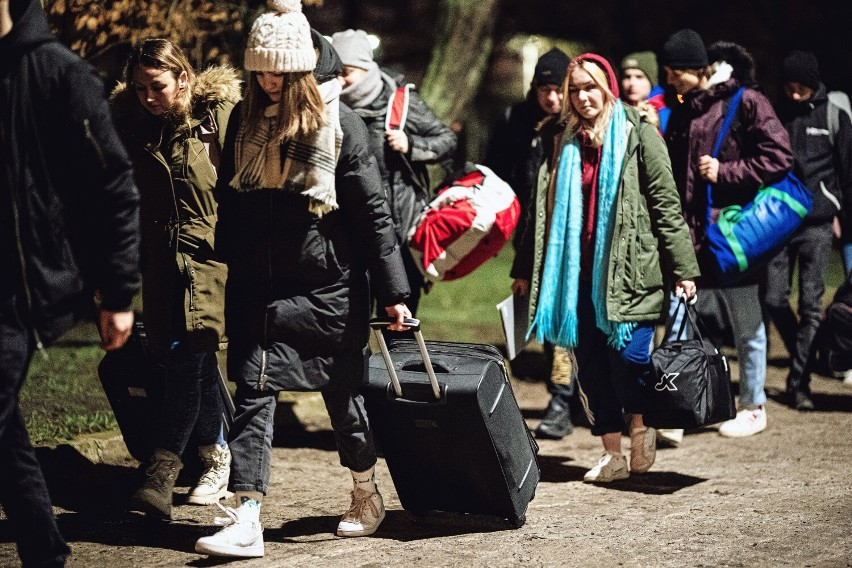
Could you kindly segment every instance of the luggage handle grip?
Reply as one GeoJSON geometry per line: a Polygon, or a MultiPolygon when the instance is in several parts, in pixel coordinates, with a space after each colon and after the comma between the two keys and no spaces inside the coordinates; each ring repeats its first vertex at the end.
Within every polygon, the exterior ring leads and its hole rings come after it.
{"type": "MultiPolygon", "coordinates": [[[[402,388],[391,358],[382,330],[395,320],[385,317],[383,318],[373,318],[370,322],[370,326],[373,330],[383,356],[391,381],[395,394],[399,397],[403,397],[402,388]]],[[[405,318],[404,324],[412,330],[418,345],[425,369],[430,381],[433,393],[437,401],[441,399],[441,390],[430,359],[420,327],[420,321],[413,318],[405,318]]]]}

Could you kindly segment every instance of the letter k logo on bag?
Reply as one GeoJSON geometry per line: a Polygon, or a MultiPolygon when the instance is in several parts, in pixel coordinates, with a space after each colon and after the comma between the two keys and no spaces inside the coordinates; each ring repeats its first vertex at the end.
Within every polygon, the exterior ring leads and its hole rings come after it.
{"type": "Polygon", "coordinates": [[[655,390],[660,391],[667,390],[674,391],[678,390],[674,383],[674,379],[680,375],[679,371],[674,373],[669,373],[663,374],[660,378],[659,382],[654,386],[655,390]]]}

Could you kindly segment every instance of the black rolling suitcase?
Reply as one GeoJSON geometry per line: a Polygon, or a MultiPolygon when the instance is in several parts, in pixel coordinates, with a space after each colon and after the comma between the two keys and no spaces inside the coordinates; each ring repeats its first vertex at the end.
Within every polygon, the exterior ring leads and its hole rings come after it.
{"type": "MultiPolygon", "coordinates": [[[[130,337],[123,347],[105,354],[98,366],[99,379],[109,402],[130,455],[142,462],[149,460],[155,448],[166,369],[148,354],[143,323],[137,320],[130,337]]],[[[233,422],[234,404],[220,371],[220,391],[223,401],[223,421],[227,433],[233,422]]]]}
{"type": "Polygon", "coordinates": [[[403,507],[418,515],[432,510],[493,515],[505,518],[517,528],[524,524],[526,511],[541,477],[537,456],[538,447],[524,421],[509,381],[503,356],[495,347],[488,345],[423,341],[418,320],[408,320],[414,330],[415,340],[391,340],[389,348],[381,331],[388,320],[375,320],[371,323],[382,351],[370,357],[368,382],[363,391],[369,419],[403,507]]]}

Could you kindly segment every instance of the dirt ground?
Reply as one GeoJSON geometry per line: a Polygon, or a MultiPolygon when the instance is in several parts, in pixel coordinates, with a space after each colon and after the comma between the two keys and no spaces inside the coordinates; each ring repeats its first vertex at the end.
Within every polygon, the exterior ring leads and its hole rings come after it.
{"type": "MultiPolygon", "coordinates": [[[[540,441],[541,479],[524,526],[513,530],[506,521],[491,517],[438,513],[420,519],[402,510],[383,459],[376,470],[389,513],[379,531],[371,538],[341,539],[333,535],[339,515],[348,507],[349,475],[338,463],[331,433],[318,396],[300,397],[277,431],[270,495],[263,508],[266,554],[264,559],[238,561],[246,568],[280,566],[511,566],[654,567],[852,566],[852,391],[835,380],[816,376],[813,385],[818,412],[804,414],[783,406],[784,357],[771,357],[767,382],[769,428],[763,433],[747,439],[723,439],[712,429],[688,433],[679,449],[661,449],[652,470],[609,485],[594,486],[582,482],[583,473],[596,463],[603,449],[582,425],[562,441],[540,441]]],[[[196,538],[212,533],[216,507],[177,506],[172,524],[143,522],[120,511],[135,482],[134,462],[114,446],[115,434],[38,452],[49,479],[60,527],[74,550],[68,566],[216,566],[225,562],[196,554],[193,549],[196,538]]],[[[542,382],[514,379],[515,392],[529,426],[534,429],[548,400],[542,382]]],[[[19,565],[6,520],[0,521],[0,567],[19,565]]]]}

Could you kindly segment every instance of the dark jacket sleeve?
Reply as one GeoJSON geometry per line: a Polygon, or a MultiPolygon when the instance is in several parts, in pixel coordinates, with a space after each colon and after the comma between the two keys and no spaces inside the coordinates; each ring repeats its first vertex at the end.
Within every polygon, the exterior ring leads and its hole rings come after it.
{"type": "Polygon", "coordinates": [[[789,134],[777,116],[769,100],[762,94],[752,89],[746,89],[742,99],[739,114],[744,141],[748,146],[739,158],[728,161],[721,153],[718,177],[718,186],[720,190],[731,189],[755,188],[761,184],[779,181],[790,171],[793,163],[793,157],[789,134]]]}
{"type": "Polygon", "coordinates": [[[344,135],[336,171],[337,181],[337,196],[341,210],[345,212],[355,231],[358,245],[366,256],[371,277],[371,285],[375,287],[375,295],[381,307],[394,305],[406,299],[410,293],[400,250],[387,202],[385,198],[377,163],[369,148],[367,129],[362,120],[350,110],[341,107],[340,120],[344,135]]]}
{"type": "Polygon", "coordinates": [[[410,141],[410,159],[414,162],[438,162],[451,157],[457,146],[457,138],[455,133],[438,118],[417,93],[412,91],[410,99],[408,118],[406,122],[405,131],[410,141]]]}
{"type": "Polygon", "coordinates": [[[124,311],[131,309],[132,300],[141,287],[140,256],[139,195],[134,182],[131,160],[114,126],[102,83],[92,67],[82,60],[68,67],[61,88],[68,91],[58,95],[67,105],[68,128],[56,130],[68,136],[60,142],[64,148],[71,177],[66,181],[70,191],[64,197],[72,218],[70,222],[86,280],[92,288],[100,291],[102,307],[109,310],[124,311]]]}
{"type": "Polygon", "coordinates": [[[852,120],[847,113],[839,110],[839,128],[834,140],[834,166],[843,200],[842,207],[844,223],[843,232],[843,242],[852,242],[852,120]]]}
{"type": "Polygon", "coordinates": [[[237,234],[232,225],[235,192],[229,185],[235,174],[235,143],[240,124],[242,103],[237,103],[230,113],[221,154],[215,193],[217,204],[217,221],[215,238],[217,253],[223,261],[228,262],[231,258],[230,252],[233,248],[228,237],[237,234]]]}
{"type": "Polygon", "coordinates": [[[510,120],[512,108],[508,107],[504,111],[499,119],[494,126],[493,131],[486,152],[485,158],[483,164],[490,168],[499,176],[505,180],[509,179],[512,172],[512,165],[519,156],[513,155],[512,132],[510,120]]]}

